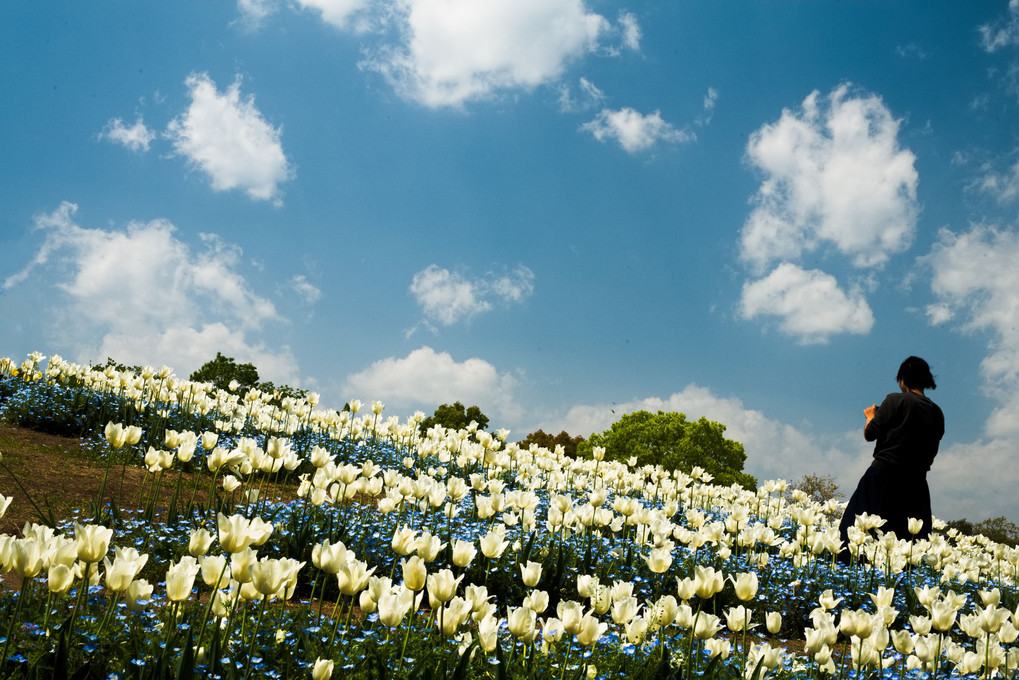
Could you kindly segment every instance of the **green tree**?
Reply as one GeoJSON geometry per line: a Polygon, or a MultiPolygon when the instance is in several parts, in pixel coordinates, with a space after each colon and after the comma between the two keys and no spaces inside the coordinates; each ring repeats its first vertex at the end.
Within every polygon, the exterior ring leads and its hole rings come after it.
{"type": "Polygon", "coordinates": [[[973,527],[973,533],[981,534],[994,541],[1000,543],[1013,547],[1019,544],[1019,527],[1004,516],[994,518],[990,518],[977,523],[973,527]]]}
{"type": "Polygon", "coordinates": [[[448,429],[455,430],[466,429],[472,421],[477,423],[477,429],[484,430],[489,422],[489,418],[483,414],[479,407],[474,405],[466,407],[458,401],[451,405],[443,404],[436,408],[434,414],[421,421],[419,428],[422,433],[426,432],[430,428],[436,425],[440,425],[448,429]]]}
{"type": "Polygon", "coordinates": [[[809,497],[816,502],[823,503],[831,499],[841,499],[843,495],[833,475],[822,475],[813,473],[805,475],[795,482],[789,487],[789,491],[796,490],[803,491],[809,497]]]}
{"type": "Polygon", "coordinates": [[[255,366],[250,363],[239,364],[232,358],[217,352],[216,357],[191,374],[189,379],[192,381],[212,383],[217,388],[229,391],[237,391],[242,394],[246,393],[249,389],[258,387],[259,375],[255,366]],[[229,390],[230,384],[235,380],[238,385],[236,390],[229,390]]]}
{"type": "Polygon", "coordinates": [[[637,466],[658,465],[671,470],[680,470],[688,473],[697,465],[713,476],[713,483],[723,485],[737,484],[749,489],[756,489],[756,478],[742,471],[746,456],[742,443],[724,437],[725,428],[723,424],[702,418],[696,421],[687,420],[685,414],[674,412],[657,412],[639,411],[625,415],[600,434],[592,434],[589,439],[578,446],[578,455],[590,458],[594,446],[605,447],[605,459],[627,461],[635,456],[637,466]]]}
{"type": "Polygon", "coordinates": [[[554,436],[540,429],[527,435],[528,436],[517,445],[526,450],[532,443],[545,448],[551,451],[558,445],[563,447],[565,454],[570,457],[577,457],[577,447],[585,440],[582,436],[571,437],[567,432],[563,431],[554,436]]]}

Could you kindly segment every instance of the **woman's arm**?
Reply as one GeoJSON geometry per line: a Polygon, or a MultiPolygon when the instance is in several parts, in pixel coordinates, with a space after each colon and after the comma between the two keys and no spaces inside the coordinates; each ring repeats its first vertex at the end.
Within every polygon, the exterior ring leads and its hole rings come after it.
{"type": "Polygon", "coordinates": [[[868,441],[872,440],[867,436],[867,428],[871,422],[874,418],[878,408],[877,404],[874,404],[866,408],[865,408],[863,412],[866,418],[866,421],[864,427],[864,439],[868,441]]]}

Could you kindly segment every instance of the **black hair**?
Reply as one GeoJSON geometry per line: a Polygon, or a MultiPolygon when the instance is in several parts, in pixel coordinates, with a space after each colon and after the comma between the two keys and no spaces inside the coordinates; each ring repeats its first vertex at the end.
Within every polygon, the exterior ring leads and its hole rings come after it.
{"type": "Polygon", "coordinates": [[[935,380],[926,361],[919,357],[914,356],[910,356],[902,362],[898,371],[896,378],[897,381],[902,381],[908,389],[936,389],[935,380]]]}

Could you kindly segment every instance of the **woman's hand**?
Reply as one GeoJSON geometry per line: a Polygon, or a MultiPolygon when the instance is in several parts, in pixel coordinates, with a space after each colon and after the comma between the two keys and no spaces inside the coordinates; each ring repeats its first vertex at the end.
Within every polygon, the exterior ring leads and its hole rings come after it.
{"type": "Polygon", "coordinates": [[[876,411],[878,407],[874,404],[864,409],[863,413],[865,414],[866,420],[864,427],[864,438],[870,441],[866,434],[868,426],[875,416],[876,411]]]}

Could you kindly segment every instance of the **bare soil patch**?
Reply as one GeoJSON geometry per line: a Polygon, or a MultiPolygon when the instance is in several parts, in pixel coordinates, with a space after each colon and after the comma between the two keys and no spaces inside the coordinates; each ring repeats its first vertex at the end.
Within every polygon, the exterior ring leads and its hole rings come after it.
{"type": "MultiPolygon", "coordinates": [[[[83,450],[81,440],[37,432],[0,423],[0,452],[7,469],[0,468],[0,494],[14,498],[6,513],[0,520],[0,533],[19,535],[25,523],[41,521],[32,505],[32,499],[44,511],[49,506],[56,518],[61,519],[69,517],[74,509],[85,509],[98,494],[105,470],[83,450]]],[[[132,489],[136,499],[144,471],[135,469],[125,479],[125,491],[132,489]]]]}

